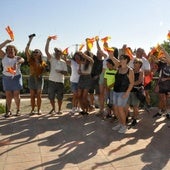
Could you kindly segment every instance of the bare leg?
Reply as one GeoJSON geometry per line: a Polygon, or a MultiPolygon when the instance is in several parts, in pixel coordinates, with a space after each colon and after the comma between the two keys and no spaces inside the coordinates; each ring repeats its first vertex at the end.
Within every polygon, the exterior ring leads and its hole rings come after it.
{"type": "Polygon", "coordinates": [[[11,109],[11,105],[13,96],[13,93],[10,91],[5,91],[6,99],[6,101],[7,109],[6,109],[8,113],[11,109]]]}

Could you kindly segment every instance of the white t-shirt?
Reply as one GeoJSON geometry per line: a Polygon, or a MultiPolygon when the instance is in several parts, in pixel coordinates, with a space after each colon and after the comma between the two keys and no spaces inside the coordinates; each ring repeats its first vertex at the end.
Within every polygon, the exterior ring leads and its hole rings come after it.
{"type": "Polygon", "coordinates": [[[71,60],[71,72],[70,81],[76,83],[78,83],[80,75],[78,73],[79,68],[79,64],[77,62],[73,60],[71,60]]]}
{"type": "MultiPolygon", "coordinates": [[[[13,57],[15,58],[10,58],[5,55],[6,56],[2,59],[3,73],[4,75],[9,76],[14,76],[14,74],[11,74],[11,73],[7,71],[9,67],[13,67],[17,62],[17,60],[18,56],[13,57]]],[[[18,64],[16,68],[16,71],[15,75],[17,75],[21,74],[20,68],[20,64],[18,64]]]]}
{"type": "Polygon", "coordinates": [[[49,80],[56,82],[59,82],[64,83],[64,75],[60,73],[57,72],[57,70],[62,71],[67,71],[67,66],[65,61],[61,59],[59,60],[58,61],[55,57],[51,57],[50,61],[49,59],[50,65],[50,71],[49,80]]]}

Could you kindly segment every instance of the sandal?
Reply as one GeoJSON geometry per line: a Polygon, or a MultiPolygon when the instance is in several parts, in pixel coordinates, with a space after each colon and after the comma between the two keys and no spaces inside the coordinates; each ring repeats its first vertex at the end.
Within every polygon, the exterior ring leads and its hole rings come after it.
{"type": "Polygon", "coordinates": [[[13,112],[9,111],[3,116],[6,118],[10,117],[11,115],[12,117],[12,113],[13,112]]]}
{"type": "Polygon", "coordinates": [[[42,114],[42,111],[40,109],[37,114],[40,115],[42,114]]]}
{"type": "Polygon", "coordinates": [[[17,110],[15,117],[16,116],[20,116],[21,115],[20,110],[17,110]]]}
{"type": "Polygon", "coordinates": [[[60,111],[56,113],[59,115],[64,114],[60,111]]]}
{"type": "Polygon", "coordinates": [[[55,112],[55,110],[53,109],[47,114],[54,114],[55,112]]]}
{"type": "Polygon", "coordinates": [[[35,114],[35,111],[33,110],[32,109],[29,115],[31,116],[35,114]]]}

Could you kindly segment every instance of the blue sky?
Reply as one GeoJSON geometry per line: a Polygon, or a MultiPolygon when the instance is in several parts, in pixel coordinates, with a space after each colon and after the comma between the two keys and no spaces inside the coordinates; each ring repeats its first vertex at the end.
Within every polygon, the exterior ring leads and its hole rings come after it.
{"type": "Polygon", "coordinates": [[[55,46],[64,49],[69,46],[69,52],[74,52],[75,48],[74,44],[80,44],[84,42],[86,38],[93,37],[97,35],[102,38],[106,36],[111,36],[111,40],[108,42],[110,46],[121,48],[124,43],[133,48],[143,47],[148,52],[150,48],[166,40],[166,36],[170,27],[170,0],[5,0],[0,2],[1,7],[0,26],[0,42],[1,42],[9,38],[5,30],[6,26],[9,24],[15,34],[15,40],[12,44],[16,45],[19,51],[24,51],[28,39],[28,35],[32,33],[37,34],[31,45],[31,49],[39,48],[44,54],[44,48],[46,40],[49,35],[57,35],[58,39],[50,43],[50,50],[52,53],[55,46]]]}

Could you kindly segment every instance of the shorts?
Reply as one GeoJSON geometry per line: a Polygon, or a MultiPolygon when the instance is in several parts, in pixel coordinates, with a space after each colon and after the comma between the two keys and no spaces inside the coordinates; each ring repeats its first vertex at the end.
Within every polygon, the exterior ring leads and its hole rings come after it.
{"type": "Polygon", "coordinates": [[[97,94],[100,94],[99,89],[99,79],[94,79],[96,80],[92,79],[91,82],[91,86],[89,90],[90,95],[91,94],[95,94],[93,93],[97,94]]]}
{"type": "Polygon", "coordinates": [[[118,106],[125,107],[127,103],[129,96],[125,98],[122,98],[122,96],[123,96],[125,92],[115,92],[114,90],[113,95],[113,105],[118,106]]]}
{"type": "Polygon", "coordinates": [[[149,83],[145,86],[144,85],[144,90],[150,90],[151,89],[151,85],[152,83],[151,82],[149,83]]]}
{"type": "Polygon", "coordinates": [[[78,90],[78,83],[71,82],[71,92],[74,93],[78,90]]]}
{"type": "Polygon", "coordinates": [[[139,106],[140,102],[135,93],[136,92],[130,92],[129,98],[128,99],[127,104],[133,106],[139,106]]]}
{"type": "Polygon", "coordinates": [[[54,82],[49,80],[48,83],[48,97],[50,100],[54,100],[56,95],[57,95],[57,99],[60,100],[64,99],[63,98],[64,92],[64,84],[60,82],[54,82]]]}
{"type": "Polygon", "coordinates": [[[3,75],[2,78],[3,90],[6,91],[17,91],[22,89],[23,87],[22,75],[20,74],[21,75],[11,76],[7,76],[3,75]]]}
{"type": "Polygon", "coordinates": [[[91,75],[80,75],[79,81],[78,84],[78,89],[88,89],[89,90],[91,86],[91,75]]]}
{"type": "Polygon", "coordinates": [[[29,89],[36,90],[42,90],[44,85],[44,78],[43,80],[42,76],[38,77],[34,76],[31,75],[28,80],[28,85],[29,89]]]}

